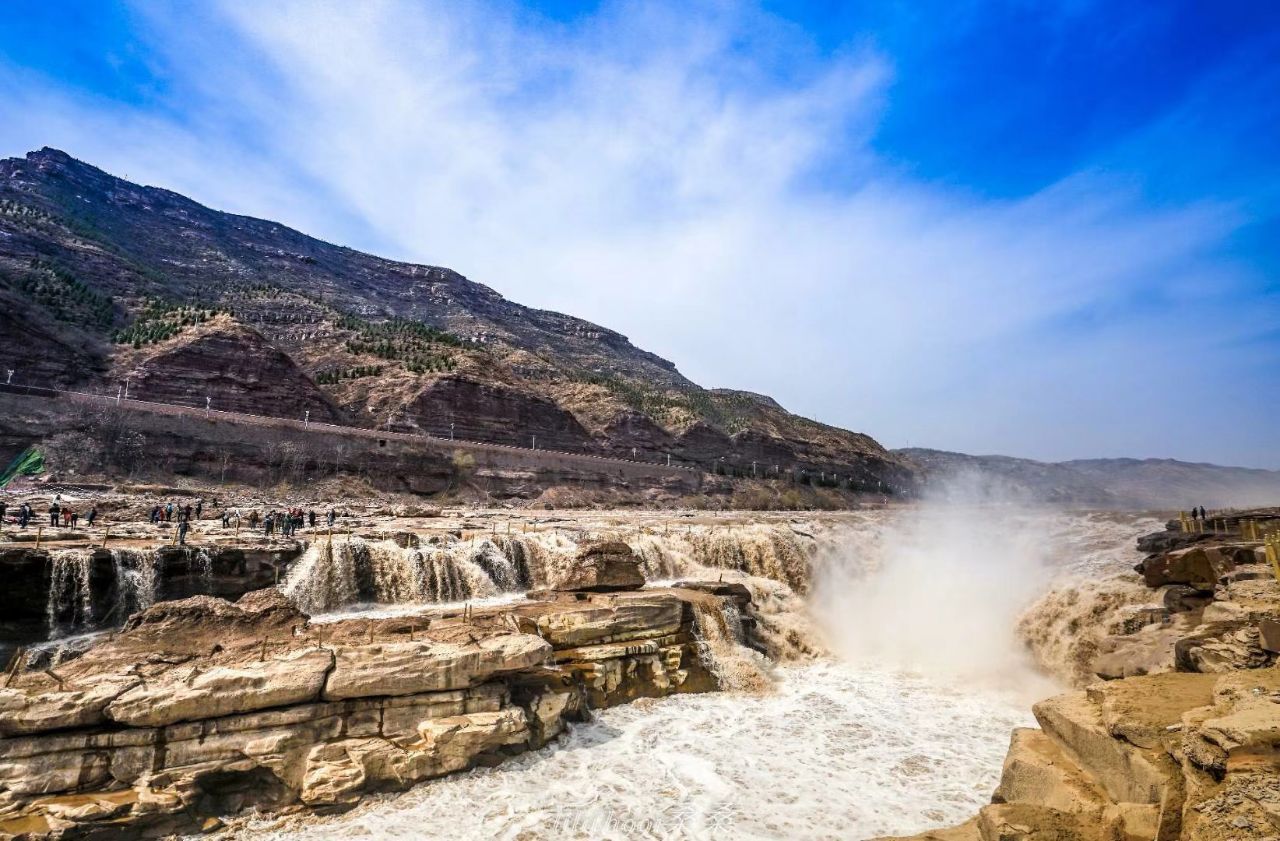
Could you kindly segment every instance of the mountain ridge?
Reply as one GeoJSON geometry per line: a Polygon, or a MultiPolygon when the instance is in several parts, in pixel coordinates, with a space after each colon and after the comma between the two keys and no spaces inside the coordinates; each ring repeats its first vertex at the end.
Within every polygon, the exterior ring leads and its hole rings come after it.
{"type": "Polygon", "coordinates": [[[0,353],[24,378],[104,389],[130,379],[142,398],[165,381],[172,385],[188,376],[174,367],[196,358],[209,367],[193,379],[213,389],[250,389],[242,376],[225,375],[231,361],[182,350],[190,336],[211,334],[200,345],[234,355],[248,328],[289,359],[307,381],[274,383],[287,405],[305,405],[311,386],[318,386],[348,423],[382,428],[452,433],[460,426],[477,439],[562,446],[594,452],[673,458],[714,471],[750,475],[813,474],[854,490],[908,489],[915,468],[865,435],[790,414],[771,398],[739,390],[703,388],[680,373],[676,365],[608,328],[570,315],[522,306],[448,268],[389,260],[315,238],[276,222],[211,209],[167,188],[140,186],[48,147],[21,157],[0,160],[0,328],[0,353]]]}
{"type": "Polygon", "coordinates": [[[974,475],[996,483],[1016,496],[1043,502],[1121,508],[1169,509],[1182,510],[1195,506],[1228,507],[1274,504],[1280,497],[1280,471],[1160,458],[1098,458],[1049,462],[999,455],[975,455],[918,447],[892,450],[920,466],[928,481],[943,482],[974,475]]]}

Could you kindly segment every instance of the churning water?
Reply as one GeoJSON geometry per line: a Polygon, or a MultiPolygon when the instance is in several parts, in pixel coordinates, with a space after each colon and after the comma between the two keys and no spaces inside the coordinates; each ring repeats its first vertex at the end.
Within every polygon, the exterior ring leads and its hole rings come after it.
{"type": "Polygon", "coordinates": [[[259,823],[248,834],[273,841],[452,838],[544,839],[795,838],[857,839],[959,823],[990,798],[1012,727],[1028,724],[1030,716],[1014,698],[994,692],[962,692],[919,675],[825,662],[780,668],[776,692],[761,697],[730,694],[688,695],[608,709],[543,751],[527,754],[501,765],[427,783],[406,793],[375,798],[343,816],[273,830],[259,823]]]}
{"type": "Polygon", "coordinates": [[[776,658],[772,690],[679,696],[603,710],[589,723],[576,725],[555,744],[500,765],[426,783],[406,793],[373,797],[342,817],[254,821],[238,829],[244,837],[285,841],[453,837],[506,839],[869,838],[958,824],[990,800],[1013,727],[1031,726],[1030,701],[1057,688],[1032,662],[1060,673],[1059,651],[1045,639],[1068,633],[1094,608],[1070,594],[1106,580],[1126,581],[1135,537],[1157,526],[1149,517],[949,506],[843,517],[802,537],[787,524],[741,529],[737,535],[638,536],[630,540],[653,577],[676,577],[709,568],[733,570],[751,585],[776,658]]]}

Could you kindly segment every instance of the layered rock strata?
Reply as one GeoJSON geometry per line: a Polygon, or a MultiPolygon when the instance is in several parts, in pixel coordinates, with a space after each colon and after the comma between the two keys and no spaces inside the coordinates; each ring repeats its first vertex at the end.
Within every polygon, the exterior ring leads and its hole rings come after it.
{"type": "Polygon", "coordinates": [[[272,589],[249,594],[235,604],[204,596],[160,604],[133,617],[120,633],[56,668],[12,673],[0,692],[0,838],[133,838],[199,829],[205,822],[250,806],[274,810],[350,808],[367,792],[393,790],[539,747],[592,709],[647,697],[717,689],[717,682],[697,633],[700,611],[741,594],[719,596],[708,590],[663,589],[612,594],[566,593],[485,610],[442,612],[405,618],[312,623],[272,589]]]}

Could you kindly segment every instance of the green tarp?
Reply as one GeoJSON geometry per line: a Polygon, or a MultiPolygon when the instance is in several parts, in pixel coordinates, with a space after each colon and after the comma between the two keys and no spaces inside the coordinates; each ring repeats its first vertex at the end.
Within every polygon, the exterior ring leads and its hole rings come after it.
{"type": "Polygon", "coordinates": [[[0,473],[0,489],[7,487],[16,477],[24,475],[35,475],[41,473],[44,468],[44,457],[36,447],[28,447],[7,466],[4,471],[0,473]]]}

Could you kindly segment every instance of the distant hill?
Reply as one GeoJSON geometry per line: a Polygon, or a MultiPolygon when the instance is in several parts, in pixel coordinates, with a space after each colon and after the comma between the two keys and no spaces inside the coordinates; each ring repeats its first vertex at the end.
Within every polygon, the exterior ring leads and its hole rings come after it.
{"type": "Polygon", "coordinates": [[[685,378],[669,360],[635,346],[619,333],[568,315],[524,307],[447,268],[396,262],[321,241],[273,222],[216,211],[170,191],[131,183],[48,147],[20,158],[0,159],[0,367],[16,369],[15,381],[113,391],[129,379],[132,397],[213,405],[266,414],[312,413],[354,425],[447,435],[545,448],[666,459],[739,475],[803,469],[856,489],[908,488],[914,468],[867,436],[793,415],[769,398],[742,391],[706,389],[685,378]]]}
{"type": "Polygon", "coordinates": [[[1273,471],[1177,461],[1170,459],[1090,459],[1051,463],[996,455],[978,456],[921,448],[908,448],[893,451],[915,463],[924,471],[927,482],[937,482],[972,473],[1002,484],[1014,493],[1039,501],[1094,507],[1137,509],[1186,509],[1200,504],[1208,508],[1255,506],[1280,503],[1280,471],[1273,471]]]}

